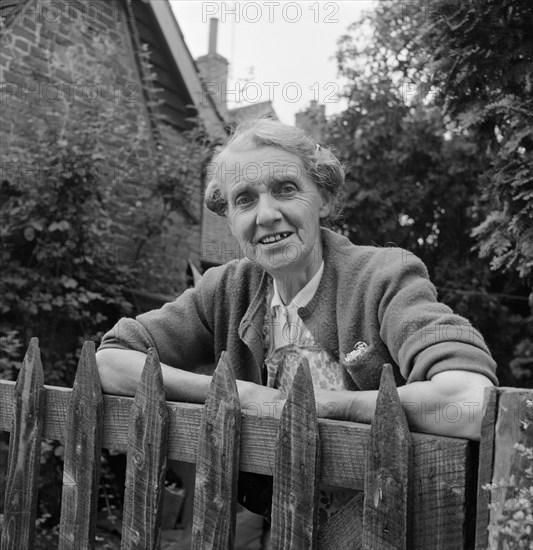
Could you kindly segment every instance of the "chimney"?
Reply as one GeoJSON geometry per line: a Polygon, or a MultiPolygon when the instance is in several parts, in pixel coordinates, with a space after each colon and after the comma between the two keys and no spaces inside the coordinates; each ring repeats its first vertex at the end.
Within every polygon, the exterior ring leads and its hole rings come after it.
{"type": "Polygon", "coordinates": [[[325,104],[320,104],[315,100],[311,100],[310,106],[305,110],[295,114],[295,125],[310,134],[316,141],[321,142],[324,138],[327,121],[325,114],[325,104]]]}
{"type": "Polygon", "coordinates": [[[214,102],[217,106],[221,115],[226,118],[227,112],[226,93],[228,74],[228,62],[226,58],[217,53],[218,18],[210,18],[208,46],[208,54],[200,57],[196,61],[203,83],[205,93],[211,96],[214,102]]]}
{"type": "Polygon", "coordinates": [[[218,23],[218,19],[214,18],[210,18],[209,38],[208,55],[216,54],[217,39],[218,23]]]}

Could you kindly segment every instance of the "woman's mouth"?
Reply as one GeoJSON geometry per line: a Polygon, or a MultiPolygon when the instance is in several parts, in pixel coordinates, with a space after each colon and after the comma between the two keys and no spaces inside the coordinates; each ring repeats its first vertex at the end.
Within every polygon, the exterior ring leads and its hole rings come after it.
{"type": "Polygon", "coordinates": [[[277,243],[289,237],[292,233],[288,232],[284,232],[273,235],[271,235],[261,238],[258,242],[261,244],[270,244],[277,243]]]}

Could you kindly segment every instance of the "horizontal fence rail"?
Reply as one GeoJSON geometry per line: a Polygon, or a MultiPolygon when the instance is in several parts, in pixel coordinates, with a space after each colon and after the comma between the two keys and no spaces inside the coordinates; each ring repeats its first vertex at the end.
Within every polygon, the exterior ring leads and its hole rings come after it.
{"type": "Polygon", "coordinates": [[[95,500],[98,492],[99,454],[102,447],[128,454],[122,548],[158,548],[160,543],[161,500],[167,459],[197,463],[193,529],[193,549],[233,548],[238,471],[273,475],[272,548],[287,549],[373,548],[460,549],[467,545],[467,526],[476,492],[476,444],[460,439],[409,433],[390,368],[384,367],[374,424],[370,425],[316,418],[313,389],[308,366],[301,364],[280,419],[241,412],[234,377],[227,355],[223,354],[216,370],[205,406],[165,401],[159,362],[155,353],[150,351],[135,398],[101,395],[92,342],[84,345],[73,390],[44,386],[37,342],[32,340],[17,382],[0,381],[0,430],[11,432],[2,550],[31,548],[35,515],[35,500],[41,436],[66,443],[60,539],[61,548],[90,548],[94,540],[95,500]],[[318,484],[365,491],[365,496],[358,494],[318,532],[317,511],[318,484]]]}

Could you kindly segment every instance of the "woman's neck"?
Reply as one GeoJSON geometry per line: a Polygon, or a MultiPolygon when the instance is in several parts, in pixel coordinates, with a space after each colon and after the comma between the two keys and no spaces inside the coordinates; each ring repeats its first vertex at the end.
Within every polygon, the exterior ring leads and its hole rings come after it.
{"type": "Polygon", "coordinates": [[[306,268],[288,272],[283,271],[273,274],[272,275],[275,281],[281,300],[287,306],[293,299],[311,280],[318,271],[322,263],[322,254],[319,254],[318,258],[313,258],[314,261],[309,264],[306,268]]]}

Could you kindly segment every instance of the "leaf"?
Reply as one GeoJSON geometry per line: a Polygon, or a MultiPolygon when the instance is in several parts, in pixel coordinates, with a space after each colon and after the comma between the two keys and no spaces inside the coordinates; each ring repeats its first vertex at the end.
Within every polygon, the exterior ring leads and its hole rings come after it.
{"type": "Polygon", "coordinates": [[[53,222],[49,225],[48,230],[52,232],[55,231],[66,231],[70,230],[71,226],[71,224],[66,220],[62,220],[58,222],[53,222]]]}
{"type": "Polygon", "coordinates": [[[73,289],[78,287],[78,283],[75,279],[64,276],[60,279],[62,284],[65,288],[73,289]]]}

